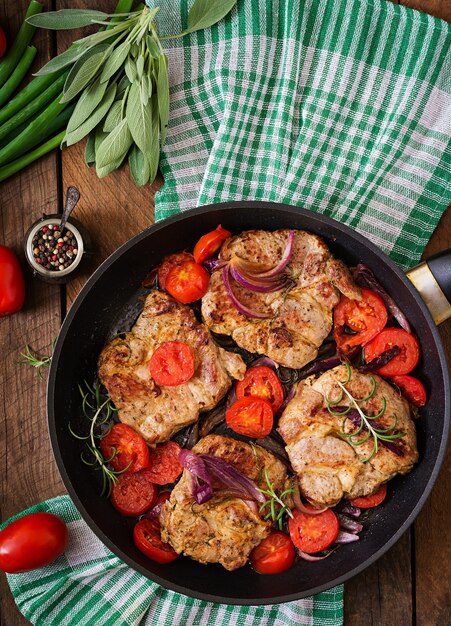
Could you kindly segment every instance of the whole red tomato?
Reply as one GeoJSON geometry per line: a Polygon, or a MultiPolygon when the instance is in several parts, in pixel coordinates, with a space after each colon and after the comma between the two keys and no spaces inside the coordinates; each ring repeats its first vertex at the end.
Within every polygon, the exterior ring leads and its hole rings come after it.
{"type": "Polygon", "coordinates": [[[0,532],[0,569],[9,573],[19,573],[39,568],[49,564],[64,552],[68,541],[68,532],[65,524],[58,516],[48,513],[41,512],[29,514],[12,522],[0,532]]]}
{"type": "Polygon", "coordinates": [[[12,250],[5,246],[0,245],[0,317],[10,315],[20,310],[24,304],[25,292],[24,280],[20,264],[16,256],[12,250]]]}
{"type": "Polygon", "coordinates": [[[0,58],[3,57],[7,47],[7,44],[6,37],[3,30],[1,26],[0,27],[0,58]]]}

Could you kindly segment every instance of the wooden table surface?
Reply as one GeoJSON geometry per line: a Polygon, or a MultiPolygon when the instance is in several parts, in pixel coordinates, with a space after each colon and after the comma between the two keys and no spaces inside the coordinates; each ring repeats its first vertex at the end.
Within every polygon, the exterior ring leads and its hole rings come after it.
{"type": "MultiPolygon", "coordinates": [[[[162,183],[161,179],[151,188],[138,189],[133,186],[125,169],[100,181],[84,164],[82,146],[77,145],[61,153],[56,151],[1,185],[0,242],[14,248],[23,261],[22,238],[29,225],[44,213],[54,213],[62,204],[64,190],[71,184],[78,187],[82,194],[76,217],[89,229],[95,244],[95,254],[91,264],[84,274],[64,287],[49,285],[33,279],[27,271],[27,296],[25,308],[19,314],[0,320],[0,402],[1,410],[0,450],[1,520],[43,500],[66,492],[54,462],[47,431],[45,402],[46,384],[31,367],[16,364],[26,342],[36,350],[48,353],[68,308],[87,278],[97,265],[126,240],[153,223],[153,195],[162,183]]],[[[451,467],[449,454],[432,494],[414,525],[388,553],[363,573],[345,585],[345,625],[352,626],[367,624],[409,626],[413,624],[443,626],[450,623],[451,604],[448,593],[450,577],[449,525],[446,518],[450,502],[447,480],[451,467]]],[[[39,67],[52,55],[65,49],[72,34],[40,31],[33,40],[39,51],[35,66],[39,67]]],[[[0,21],[8,32],[17,32],[29,0],[0,0],[0,21]]],[[[16,609],[4,575],[0,574],[1,599],[0,622],[4,626],[29,624],[16,609]]],[[[425,256],[451,246],[451,208],[447,209],[425,252],[425,256]]],[[[421,9],[451,22],[451,0],[404,0],[400,3],[421,9]]],[[[57,0],[43,1],[45,8],[94,7],[111,11],[113,0],[57,0]]],[[[451,359],[451,319],[439,329],[451,359]]]]}

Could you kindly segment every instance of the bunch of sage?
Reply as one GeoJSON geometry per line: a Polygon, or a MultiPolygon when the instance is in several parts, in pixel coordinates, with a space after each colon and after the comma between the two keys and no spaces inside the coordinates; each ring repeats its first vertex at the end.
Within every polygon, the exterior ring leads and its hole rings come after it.
{"type": "MultiPolygon", "coordinates": [[[[62,145],[73,145],[88,136],[85,152],[85,160],[89,166],[95,165],[98,177],[103,177],[121,166],[127,157],[133,179],[138,186],[153,182],[157,174],[160,151],[165,139],[169,115],[168,61],[160,41],[155,20],[159,7],[146,7],[130,13],[110,14],[95,10],[69,9],[50,12],[30,17],[27,21],[34,26],[55,30],[78,28],[94,24],[102,25],[102,30],[74,42],[69,49],[53,59],[38,72],[39,76],[52,75],[70,67],[64,86],[60,104],[77,101],[68,123],[62,145]]],[[[208,28],[223,18],[235,6],[236,0],[195,0],[188,14],[187,28],[181,33],[163,38],[180,37],[200,29],[208,28]]]]}

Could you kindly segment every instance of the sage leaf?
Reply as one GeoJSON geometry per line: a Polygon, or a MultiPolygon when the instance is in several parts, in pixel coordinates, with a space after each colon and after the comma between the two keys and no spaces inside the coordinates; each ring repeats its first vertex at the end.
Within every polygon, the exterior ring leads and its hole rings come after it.
{"type": "Polygon", "coordinates": [[[106,44],[99,44],[86,52],[75,64],[69,73],[63,90],[64,94],[60,102],[65,103],[71,100],[82,91],[95,76],[104,61],[108,47],[106,44]]]}
{"type": "Polygon", "coordinates": [[[144,58],[141,54],[136,61],[136,66],[137,76],[140,82],[141,80],[143,75],[144,65],[144,58]]]}
{"type": "Polygon", "coordinates": [[[159,120],[158,99],[155,93],[150,100],[152,124],[152,128],[150,140],[151,140],[150,150],[148,155],[149,161],[150,171],[149,180],[152,184],[156,177],[158,169],[160,152],[159,129],[159,120]]]}
{"type": "Polygon", "coordinates": [[[100,78],[100,82],[103,83],[109,80],[123,65],[129,53],[130,45],[126,40],[116,48],[111,55],[106,61],[101,74],[100,78]]]}
{"type": "Polygon", "coordinates": [[[129,149],[133,140],[125,117],[114,130],[110,132],[100,145],[98,151],[96,151],[96,164],[99,169],[111,163],[118,161],[122,161],[129,149]]]}
{"type": "MultiPolygon", "coordinates": [[[[116,89],[116,84],[114,83],[109,86],[101,102],[88,119],[71,133],[67,133],[64,139],[69,147],[82,139],[96,127],[103,119],[107,114],[114,100],[116,89]]],[[[97,152],[97,146],[96,148],[96,154],[97,152]]]]}
{"type": "Polygon", "coordinates": [[[158,45],[154,38],[150,35],[146,35],[146,44],[147,50],[149,53],[153,58],[157,58],[159,57],[161,53],[159,49],[158,45]]]}
{"type": "Polygon", "coordinates": [[[144,75],[143,78],[140,84],[140,97],[142,105],[144,106],[148,105],[149,95],[147,87],[146,78],[144,75]]]}
{"type": "Polygon", "coordinates": [[[97,166],[96,169],[96,173],[98,177],[98,178],[102,178],[109,174],[120,167],[125,157],[125,154],[122,158],[110,163],[105,166],[101,167],[97,166]]]}
{"type": "Polygon", "coordinates": [[[125,62],[125,66],[124,67],[126,75],[130,82],[133,83],[136,81],[137,75],[136,67],[135,63],[132,58],[129,55],[125,62]]]}
{"type": "Polygon", "coordinates": [[[103,126],[103,132],[107,133],[111,132],[120,122],[122,118],[122,101],[117,99],[112,105],[105,119],[103,126]]]}
{"type": "Polygon", "coordinates": [[[77,128],[87,119],[100,103],[104,95],[107,88],[107,83],[101,84],[99,79],[98,79],[85,89],[78,100],[73,113],[69,121],[66,131],[69,134],[77,128]]]}
{"type": "Polygon", "coordinates": [[[110,16],[105,13],[97,10],[81,9],[62,9],[57,11],[52,11],[31,16],[26,21],[33,26],[46,29],[59,30],[78,28],[90,25],[95,21],[102,21],[110,16]]]}
{"type": "Polygon", "coordinates": [[[133,140],[144,154],[149,154],[151,146],[151,134],[152,130],[151,107],[142,103],[141,96],[141,88],[139,83],[132,83],[128,96],[126,111],[126,120],[133,140]]]}
{"type": "Polygon", "coordinates": [[[166,129],[168,124],[169,114],[169,86],[168,77],[167,58],[164,54],[159,57],[158,76],[157,86],[158,104],[161,133],[161,143],[163,146],[166,136],[166,129]]]}
{"type": "Polygon", "coordinates": [[[134,143],[129,153],[128,160],[131,174],[134,181],[137,186],[140,187],[144,185],[148,182],[150,174],[150,168],[148,160],[141,150],[134,143]]]}
{"type": "Polygon", "coordinates": [[[225,17],[235,5],[237,0],[195,0],[194,3],[188,13],[188,19],[187,28],[184,34],[211,27],[213,25],[225,17]]]}
{"type": "Polygon", "coordinates": [[[95,131],[95,151],[97,156],[101,143],[105,140],[108,135],[108,133],[103,132],[102,125],[98,125],[95,131]]]}
{"type": "Polygon", "coordinates": [[[91,132],[86,143],[84,155],[85,161],[89,168],[95,163],[95,133],[91,132]]]}
{"type": "Polygon", "coordinates": [[[85,53],[84,49],[77,45],[72,44],[67,50],[52,59],[47,63],[37,72],[33,75],[38,76],[48,75],[57,72],[60,70],[72,64],[85,53]]]}

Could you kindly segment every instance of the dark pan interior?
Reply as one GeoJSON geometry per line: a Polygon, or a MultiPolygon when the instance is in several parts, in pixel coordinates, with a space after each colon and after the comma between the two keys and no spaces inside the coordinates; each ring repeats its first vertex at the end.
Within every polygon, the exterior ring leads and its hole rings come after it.
{"type": "Polygon", "coordinates": [[[73,305],[62,327],[55,350],[48,385],[48,409],[50,434],[57,463],[67,489],[87,523],[108,547],[136,570],[165,587],[193,597],[231,604],[267,604],[294,600],[328,588],[351,577],[372,563],[394,543],[413,521],[430,492],[443,458],[447,440],[449,416],[449,380],[444,352],[437,330],[420,298],[402,272],[372,244],[346,227],[328,218],[294,207],[269,203],[244,202],[222,204],[194,210],[150,228],[133,238],[110,257],[91,277],[73,305]],[[276,576],[260,576],[248,566],[231,573],[216,565],[202,565],[187,558],[180,558],[170,565],[160,565],[148,559],[134,547],[131,530],[133,522],[119,515],[107,499],[99,497],[100,476],[79,460],[83,444],[69,433],[68,422],[77,431],[86,432],[86,423],[81,416],[78,382],[94,380],[98,354],[113,332],[128,327],[142,306],[140,285],[150,268],[158,263],[164,255],[193,246],[201,234],[215,228],[219,224],[233,232],[254,228],[274,229],[291,227],[308,230],[325,238],[334,253],[350,265],[362,262],[368,264],[407,315],[420,340],[422,352],[419,374],[427,389],[429,401],[417,421],[420,461],[412,474],[392,481],[386,503],[367,514],[367,521],[359,542],[342,547],[326,560],[315,563],[301,562],[291,569],[276,576]]]}

